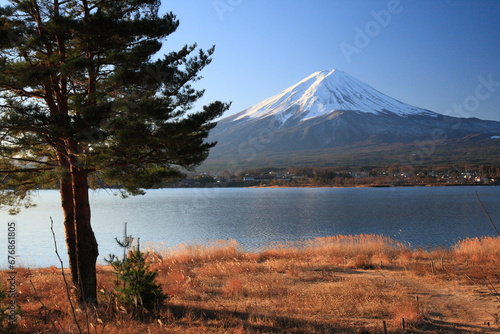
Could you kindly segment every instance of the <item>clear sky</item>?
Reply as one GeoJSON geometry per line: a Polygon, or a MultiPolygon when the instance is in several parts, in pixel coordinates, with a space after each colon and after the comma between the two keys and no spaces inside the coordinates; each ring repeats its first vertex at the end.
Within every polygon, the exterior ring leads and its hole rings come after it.
{"type": "MultiPolygon", "coordinates": [[[[500,121],[500,0],[163,0],[161,12],[172,11],[180,21],[180,27],[165,43],[163,52],[176,50],[185,44],[197,43],[203,49],[216,45],[213,61],[202,73],[204,78],[195,87],[206,89],[206,94],[198,107],[215,100],[232,101],[232,106],[225,116],[241,111],[285,89],[313,73],[321,70],[340,69],[380,91],[403,102],[444,114],[467,117],[475,117],[500,121]]],[[[0,0],[3,6],[8,1],[0,0]]]]}
{"type": "Polygon", "coordinates": [[[232,101],[232,106],[225,116],[241,111],[276,94],[315,72],[330,69],[340,69],[386,94],[401,101],[437,112],[456,116],[473,117],[500,121],[500,0],[250,0],[163,0],[162,11],[172,11],[180,21],[180,27],[165,44],[165,50],[174,49],[186,43],[196,42],[204,49],[216,44],[213,62],[202,73],[203,77],[198,86],[206,90],[204,104],[214,100],[232,101]]]}

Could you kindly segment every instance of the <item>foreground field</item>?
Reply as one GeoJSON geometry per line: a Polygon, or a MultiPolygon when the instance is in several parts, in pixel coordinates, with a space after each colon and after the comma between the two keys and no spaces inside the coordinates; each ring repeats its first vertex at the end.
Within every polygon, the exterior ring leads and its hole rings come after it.
{"type": "MultiPolygon", "coordinates": [[[[17,300],[21,313],[15,329],[9,329],[9,333],[264,333],[437,333],[496,333],[500,330],[498,312],[500,300],[500,238],[467,239],[452,248],[429,251],[413,250],[389,238],[372,235],[358,235],[321,238],[298,243],[277,245],[259,253],[244,253],[234,241],[218,242],[208,246],[183,246],[168,250],[152,250],[148,256],[152,268],[159,270],[158,279],[164,290],[170,297],[159,318],[146,321],[135,320],[118,305],[113,297],[114,276],[108,267],[100,267],[98,271],[100,303],[97,310],[83,310],[76,307],[73,317],[61,270],[55,267],[33,270],[17,269],[17,300]]],[[[6,281],[8,272],[2,271],[0,277],[2,282],[6,281]]]]}

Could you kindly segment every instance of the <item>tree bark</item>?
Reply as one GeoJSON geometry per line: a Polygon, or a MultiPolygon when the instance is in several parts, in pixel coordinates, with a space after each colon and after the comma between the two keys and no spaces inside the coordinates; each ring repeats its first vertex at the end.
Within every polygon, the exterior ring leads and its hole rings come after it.
{"type": "Polygon", "coordinates": [[[64,221],[65,233],[69,262],[69,266],[71,273],[72,281],[75,286],[78,286],[77,256],[76,249],[76,233],[75,229],[74,206],[73,192],[71,179],[66,178],[63,176],[60,181],[60,192],[64,221]]]}
{"type": "Polygon", "coordinates": [[[76,288],[78,300],[80,304],[97,305],[97,288],[96,271],[95,267],[98,254],[98,245],[93,231],[91,227],[91,214],[89,198],[88,171],[78,167],[78,160],[73,154],[67,155],[59,151],[58,160],[60,165],[64,172],[60,179],[60,192],[64,221],[67,248],[72,281],[76,288]]]}
{"type": "Polygon", "coordinates": [[[63,175],[61,175],[59,187],[63,214],[63,220],[65,231],[65,236],[70,268],[72,281],[75,287],[78,286],[78,276],[76,250],[76,239],[73,192],[69,162],[67,156],[61,152],[57,153],[59,164],[63,170],[63,175]]]}
{"type": "Polygon", "coordinates": [[[73,165],[71,167],[71,177],[73,196],[74,218],[74,225],[76,240],[76,267],[78,278],[78,283],[77,287],[78,295],[78,299],[81,304],[93,305],[97,305],[97,292],[96,263],[98,255],[98,245],[93,231],[91,227],[91,214],[89,200],[88,172],[73,165]]]}

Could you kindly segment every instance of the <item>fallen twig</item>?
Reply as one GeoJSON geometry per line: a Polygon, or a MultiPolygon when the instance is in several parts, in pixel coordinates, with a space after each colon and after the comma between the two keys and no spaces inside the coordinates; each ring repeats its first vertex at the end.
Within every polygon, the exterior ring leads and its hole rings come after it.
{"type": "Polygon", "coordinates": [[[34,299],[40,303],[43,310],[45,310],[47,313],[47,317],[50,322],[54,328],[56,334],[58,331],[58,329],[55,322],[50,318],[50,314],[48,311],[48,309],[43,302],[38,293],[38,291],[35,286],[32,280],[32,275],[31,268],[28,267],[29,276],[29,280],[30,284],[33,289],[34,293],[34,299]]]}
{"type": "Polygon", "coordinates": [[[53,236],[53,240],[56,254],[60,263],[61,268],[61,272],[64,282],[66,290],[67,297],[70,304],[70,306],[72,313],[74,321],[80,334],[83,334],[82,330],[79,323],[77,319],[76,313],[71,297],[70,289],[64,271],[64,265],[58,251],[55,233],[53,227],[53,221],[51,216],[50,218],[51,224],[50,228],[53,236]]]}

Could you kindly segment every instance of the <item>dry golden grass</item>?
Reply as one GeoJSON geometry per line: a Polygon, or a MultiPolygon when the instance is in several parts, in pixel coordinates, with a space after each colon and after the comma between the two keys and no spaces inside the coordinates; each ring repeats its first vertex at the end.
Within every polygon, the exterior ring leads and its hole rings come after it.
{"type": "MultiPolygon", "coordinates": [[[[79,333],[77,322],[83,333],[132,333],[358,333],[365,330],[371,333],[383,333],[384,321],[390,333],[414,332],[441,333],[488,332],[498,330],[493,312],[500,303],[495,298],[495,290],[499,285],[500,238],[466,239],[452,248],[429,251],[411,249],[389,238],[375,235],[357,235],[328,237],[299,242],[275,245],[259,253],[245,253],[235,241],[219,241],[209,245],[185,245],[165,250],[151,250],[148,256],[152,268],[159,271],[158,280],[170,298],[159,318],[142,322],[132,318],[117,306],[113,293],[113,276],[108,267],[98,267],[99,307],[95,310],[83,310],[76,307],[76,322],[73,317],[60,269],[53,267],[34,270],[17,269],[18,291],[17,303],[21,308],[21,316],[16,328],[8,333],[79,333]],[[403,331],[402,326],[403,318],[407,328],[403,331]]],[[[0,275],[3,282],[7,274],[4,270],[0,275]]]]}
{"type": "Polygon", "coordinates": [[[457,243],[454,248],[453,252],[457,259],[457,260],[474,262],[477,263],[490,263],[488,262],[496,263],[500,258],[500,238],[494,237],[484,237],[480,238],[474,238],[463,240],[457,243]]]}

